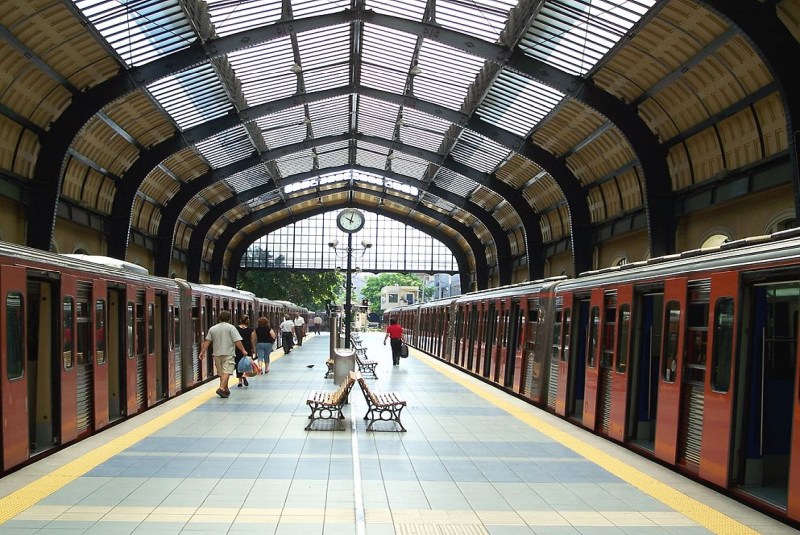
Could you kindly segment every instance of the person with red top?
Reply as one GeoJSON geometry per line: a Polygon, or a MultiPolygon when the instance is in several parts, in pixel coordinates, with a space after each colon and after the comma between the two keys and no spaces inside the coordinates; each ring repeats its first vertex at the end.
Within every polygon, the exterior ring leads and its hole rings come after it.
{"type": "Polygon", "coordinates": [[[397,323],[397,319],[392,318],[386,329],[386,334],[383,342],[385,346],[387,338],[390,339],[390,343],[392,352],[393,365],[398,366],[400,362],[400,351],[403,341],[403,328],[397,323]]]}

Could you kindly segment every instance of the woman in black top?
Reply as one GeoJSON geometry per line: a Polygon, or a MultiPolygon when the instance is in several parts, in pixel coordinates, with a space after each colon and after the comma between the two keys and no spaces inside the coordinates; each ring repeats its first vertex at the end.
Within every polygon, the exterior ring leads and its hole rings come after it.
{"type": "MultiPolygon", "coordinates": [[[[248,355],[254,355],[253,351],[255,344],[256,336],[254,330],[249,327],[250,321],[248,315],[242,315],[239,322],[237,329],[242,338],[242,343],[248,355]]],[[[248,381],[244,374],[238,371],[238,364],[242,358],[248,358],[237,349],[236,350],[235,360],[237,367],[237,377],[239,381],[238,387],[249,386],[248,381]]]]}
{"type": "Polygon", "coordinates": [[[262,361],[262,374],[269,373],[270,355],[273,350],[273,345],[276,339],[276,333],[271,327],[269,321],[265,316],[258,319],[258,325],[255,330],[256,340],[256,353],[258,360],[262,361]]]}

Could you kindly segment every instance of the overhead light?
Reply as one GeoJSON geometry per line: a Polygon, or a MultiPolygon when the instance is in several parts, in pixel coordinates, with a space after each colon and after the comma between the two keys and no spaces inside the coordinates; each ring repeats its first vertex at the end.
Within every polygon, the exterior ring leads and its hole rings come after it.
{"type": "Polygon", "coordinates": [[[298,74],[302,72],[302,67],[297,63],[295,63],[290,67],[290,71],[296,74],[298,74]]]}
{"type": "Polygon", "coordinates": [[[387,155],[387,159],[389,160],[393,160],[395,157],[394,153],[392,152],[391,152],[387,155]]]}
{"type": "Polygon", "coordinates": [[[385,203],[385,201],[383,197],[381,197],[378,204],[379,206],[383,206],[385,203]]]}
{"type": "Polygon", "coordinates": [[[399,126],[405,126],[406,124],[406,123],[402,117],[399,117],[397,120],[396,124],[399,126]]]}
{"type": "Polygon", "coordinates": [[[306,115],[303,119],[303,123],[306,124],[306,125],[311,123],[311,119],[307,116],[306,115]]]}
{"type": "Polygon", "coordinates": [[[322,199],[320,198],[318,198],[317,203],[317,205],[322,205],[323,203],[322,199]]]}
{"type": "Polygon", "coordinates": [[[422,69],[416,64],[410,69],[409,73],[411,76],[415,76],[420,74],[422,73],[422,69]]]}

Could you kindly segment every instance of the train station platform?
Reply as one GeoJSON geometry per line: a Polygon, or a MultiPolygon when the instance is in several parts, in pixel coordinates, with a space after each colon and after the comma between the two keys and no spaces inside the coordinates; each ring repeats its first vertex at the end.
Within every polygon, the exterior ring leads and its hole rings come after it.
{"type": "Polygon", "coordinates": [[[362,334],[370,359],[379,361],[376,379],[366,379],[373,392],[398,391],[409,403],[401,418],[408,432],[368,432],[362,418],[367,408],[358,384],[351,390],[344,431],[305,431],[310,411],[305,403],[310,390],[336,390],[332,379],[324,379],[330,339],[326,333],[310,337],[288,356],[275,351],[270,374],[250,379],[250,387],[233,389],[228,400],[215,396],[216,380],[0,479],[0,533],[167,534],[171,533],[348,534],[498,534],[612,534],[797,533],[793,529],[691,480],[463,374],[415,350],[395,368],[381,332],[362,334]]]}

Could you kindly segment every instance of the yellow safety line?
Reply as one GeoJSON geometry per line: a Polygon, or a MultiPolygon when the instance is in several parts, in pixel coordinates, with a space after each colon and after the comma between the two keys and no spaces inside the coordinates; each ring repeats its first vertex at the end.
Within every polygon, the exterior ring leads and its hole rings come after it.
{"type": "Polygon", "coordinates": [[[533,413],[520,409],[502,396],[492,392],[491,388],[481,389],[475,383],[467,381],[464,373],[455,371],[452,367],[437,359],[415,351],[413,353],[415,358],[460,384],[485,400],[503,410],[554,440],[562,444],[597,465],[715,533],[728,534],[757,534],[758,532],[720,512],[636,469],[616,458],[536,417],[533,413]]]}
{"type": "MultiPolygon", "coordinates": [[[[215,395],[215,389],[209,387],[208,391],[188,400],[163,414],[127,433],[91,451],[16,491],[0,499],[0,525],[22,512],[119,453],[166,426],[203,404],[215,395]]],[[[269,355],[272,364],[284,355],[276,350],[269,355]]]]}

